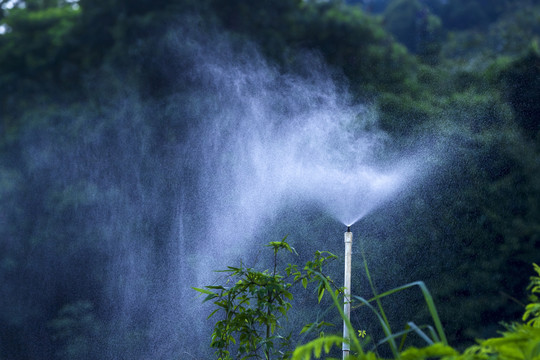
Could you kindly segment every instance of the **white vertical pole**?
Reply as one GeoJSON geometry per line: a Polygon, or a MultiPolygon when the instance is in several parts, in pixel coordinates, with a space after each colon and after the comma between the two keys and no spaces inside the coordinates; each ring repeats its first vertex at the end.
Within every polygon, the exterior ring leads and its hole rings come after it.
{"type": "MultiPolygon", "coordinates": [[[[351,268],[352,246],[352,240],[353,236],[349,226],[347,230],[344,235],[345,249],[345,261],[344,284],[345,291],[344,296],[344,313],[348,320],[350,320],[350,307],[351,285],[351,268]]],[[[348,357],[350,349],[350,345],[343,341],[342,347],[344,360],[348,357]]],[[[343,328],[343,339],[350,340],[349,333],[346,323],[344,319],[343,328]]]]}

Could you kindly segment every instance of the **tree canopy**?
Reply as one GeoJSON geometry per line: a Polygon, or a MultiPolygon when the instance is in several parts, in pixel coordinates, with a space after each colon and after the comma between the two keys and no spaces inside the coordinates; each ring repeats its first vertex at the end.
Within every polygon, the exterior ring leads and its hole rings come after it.
{"type": "MultiPolygon", "coordinates": [[[[405,149],[418,142],[452,149],[449,162],[433,163],[426,180],[387,212],[373,212],[367,246],[378,259],[397,259],[373,264],[373,278],[390,287],[414,280],[424,280],[433,292],[451,343],[467,345],[474,339],[494,332],[497,326],[492,319],[509,321],[522,312],[530,264],[538,259],[540,224],[540,68],[539,35],[540,1],[394,0],[390,1],[240,0],[0,0],[0,229],[0,305],[0,355],[6,358],[89,359],[114,354],[139,359],[152,354],[144,344],[159,340],[168,344],[178,335],[189,343],[194,333],[186,328],[162,337],[152,333],[153,319],[168,322],[162,305],[168,295],[159,293],[180,256],[187,280],[195,276],[190,269],[199,261],[189,255],[195,243],[177,245],[171,234],[196,228],[199,214],[182,208],[176,201],[180,198],[195,204],[200,195],[191,191],[198,169],[183,159],[190,155],[176,152],[189,131],[196,131],[208,108],[217,113],[216,99],[206,95],[205,78],[194,71],[195,54],[210,43],[208,34],[226,41],[233,54],[251,47],[280,74],[305,74],[320,71],[305,61],[306,53],[328,65],[334,79],[351,93],[351,102],[364,104],[377,113],[374,126],[385,131],[392,148],[405,149]],[[135,315],[118,318],[113,315],[127,308],[135,315]],[[107,283],[104,273],[118,274],[117,282],[107,283]],[[176,220],[177,213],[189,213],[180,226],[176,220]],[[388,239],[403,239],[398,251],[388,239]],[[191,175],[178,180],[178,168],[191,175]],[[119,232],[119,224],[128,224],[128,232],[119,232]]],[[[326,229],[331,222],[326,215],[314,212],[306,215],[315,228],[326,229]]],[[[310,245],[330,251],[326,237],[310,239],[310,245]]],[[[178,358],[181,346],[171,344],[163,358],[178,358]]],[[[363,287],[360,279],[353,279],[358,290],[363,287]]]]}

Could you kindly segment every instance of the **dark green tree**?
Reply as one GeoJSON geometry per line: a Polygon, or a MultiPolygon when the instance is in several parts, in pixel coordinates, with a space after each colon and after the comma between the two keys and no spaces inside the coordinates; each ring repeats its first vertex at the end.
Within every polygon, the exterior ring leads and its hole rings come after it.
{"type": "Polygon", "coordinates": [[[406,46],[410,51],[419,55],[430,63],[436,63],[442,40],[442,24],[439,18],[431,13],[429,7],[420,3],[418,0],[394,0],[388,6],[383,15],[384,24],[386,29],[395,36],[398,41],[406,46]]]}
{"type": "Polygon", "coordinates": [[[454,0],[448,2],[443,8],[441,15],[445,27],[451,29],[462,30],[477,27],[485,27],[489,22],[489,17],[487,13],[486,7],[484,7],[476,1],[458,0],[454,0]]]}
{"type": "Polygon", "coordinates": [[[534,41],[526,54],[510,63],[501,73],[504,88],[504,92],[515,113],[517,121],[529,137],[539,139],[540,129],[540,96],[540,52],[538,42],[534,41]]]}

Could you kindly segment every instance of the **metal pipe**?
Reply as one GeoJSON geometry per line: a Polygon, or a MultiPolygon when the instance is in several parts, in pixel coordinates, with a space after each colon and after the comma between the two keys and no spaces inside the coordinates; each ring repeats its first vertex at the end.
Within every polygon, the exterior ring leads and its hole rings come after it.
{"type": "MultiPolygon", "coordinates": [[[[352,247],[352,242],[353,236],[349,226],[344,234],[345,250],[345,261],[344,284],[344,314],[350,322],[350,307],[351,285],[351,269],[352,247]]],[[[349,332],[345,319],[343,325],[343,337],[347,342],[344,341],[342,345],[343,355],[344,360],[349,356],[350,348],[349,342],[350,338],[349,336],[349,332]]]]}

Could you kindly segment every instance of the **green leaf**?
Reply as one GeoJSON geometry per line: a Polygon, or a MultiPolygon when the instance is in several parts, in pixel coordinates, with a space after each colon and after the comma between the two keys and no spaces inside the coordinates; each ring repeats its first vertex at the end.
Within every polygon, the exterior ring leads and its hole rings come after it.
{"type": "Polygon", "coordinates": [[[218,295],[213,293],[211,294],[209,294],[203,301],[203,303],[212,299],[218,297],[218,295]]]}
{"type": "Polygon", "coordinates": [[[320,322],[317,326],[317,328],[321,328],[323,326],[335,326],[334,324],[327,322],[324,321],[320,322]]]}
{"type": "Polygon", "coordinates": [[[206,288],[211,289],[221,290],[225,290],[227,289],[222,286],[218,286],[208,285],[210,286],[205,286],[206,288]]]}
{"type": "Polygon", "coordinates": [[[304,345],[297,347],[294,352],[291,359],[294,360],[310,360],[312,353],[315,355],[315,358],[319,358],[322,352],[323,346],[326,353],[328,353],[333,345],[339,346],[343,342],[343,338],[338,336],[326,336],[324,337],[318,338],[304,345]]]}
{"type": "Polygon", "coordinates": [[[218,309],[220,308],[216,309],[206,318],[209,319],[219,310],[221,309],[218,309]]]}
{"type": "Polygon", "coordinates": [[[310,324],[306,324],[302,329],[300,332],[300,334],[301,334],[309,330],[313,325],[313,323],[308,323],[310,324]]]}
{"type": "Polygon", "coordinates": [[[214,294],[212,291],[200,288],[193,287],[191,288],[199,292],[210,295],[212,294],[213,296],[214,294]]]}
{"type": "Polygon", "coordinates": [[[324,286],[320,286],[318,292],[319,293],[318,296],[318,302],[320,303],[322,298],[324,294],[325,289],[324,286]]]}
{"type": "Polygon", "coordinates": [[[435,357],[440,358],[447,356],[457,356],[458,354],[456,350],[449,346],[442,343],[437,343],[420,349],[413,347],[409,348],[402,353],[401,354],[402,360],[415,360],[435,357]]]}
{"type": "Polygon", "coordinates": [[[307,278],[304,277],[302,280],[302,284],[304,288],[307,288],[308,281],[307,278]]]}

